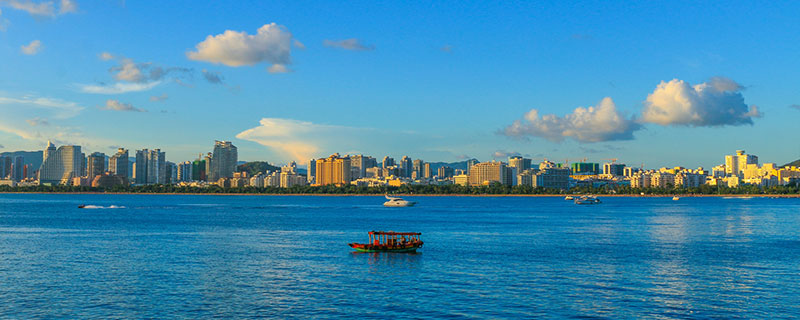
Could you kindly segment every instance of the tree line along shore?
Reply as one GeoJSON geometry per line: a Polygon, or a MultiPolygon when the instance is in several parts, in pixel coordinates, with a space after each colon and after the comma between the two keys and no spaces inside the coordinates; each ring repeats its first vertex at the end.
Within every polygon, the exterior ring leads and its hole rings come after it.
{"type": "Polygon", "coordinates": [[[198,187],[166,185],[116,186],[109,188],[99,188],[83,186],[24,186],[20,187],[0,186],[0,192],[7,193],[120,193],[143,194],[279,194],[294,195],[300,194],[317,195],[380,195],[384,194],[445,195],[558,195],[575,194],[664,196],[671,195],[774,195],[800,195],[800,185],[796,184],[763,188],[752,186],[742,186],[735,188],[705,185],[694,188],[632,188],[628,187],[604,188],[576,187],[566,190],[526,186],[510,186],[498,184],[485,186],[439,185],[413,185],[368,187],[351,185],[339,186],[296,186],[287,188],[273,187],[255,187],[223,188],[218,186],[198,187]]]}

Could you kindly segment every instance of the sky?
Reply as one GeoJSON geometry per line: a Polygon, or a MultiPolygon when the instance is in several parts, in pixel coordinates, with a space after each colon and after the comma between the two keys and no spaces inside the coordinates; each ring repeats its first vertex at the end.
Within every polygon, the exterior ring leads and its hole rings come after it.
{"type": "Polygon", "coordinates": [[[0,152],[43,149],[47,142],[82,145],[83,151],[113,154],[118,146],[132,150],[160,148],[173,163],[192,159],[213,149],[214,140],[230,140],[238,147],[240,160],[286,163],[338,153],[415,158],[427,161],[502,160],[511,155],[556,161],[618,162],[651,168],[666,166],[709,167],[722,163],[724,155],[742,149],[759,156],[761,162],[786,163],[800,158],[800,141],[796,133],[800,118],[800,27],[798,2],[736,2],[656,1],[626,3],[605,1],[505,2],[440,1],[432,2],[164,1],[0,0],[0,152]]]}

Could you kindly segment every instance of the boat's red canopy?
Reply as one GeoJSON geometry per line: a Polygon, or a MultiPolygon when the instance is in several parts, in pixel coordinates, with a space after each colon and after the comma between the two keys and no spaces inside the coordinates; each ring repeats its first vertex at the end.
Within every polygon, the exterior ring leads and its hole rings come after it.
{"type": "Polygon", "coordinates": [[[406,232],[380,231],[370,231],[369,234],[372,235],[404,235],[408,236],[415,235],[421,235],[421,233],[411,232],[406,232]]]}

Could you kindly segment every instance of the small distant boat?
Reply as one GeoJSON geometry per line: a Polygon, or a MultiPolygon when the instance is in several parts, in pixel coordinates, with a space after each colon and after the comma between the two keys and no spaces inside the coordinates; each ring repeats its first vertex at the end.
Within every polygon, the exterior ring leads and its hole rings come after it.
{"type": "Polygon", "coordinates": [[[563,199],[566,200],[574,200],[574,197],[572,196],[567,196],[563,199]]]}
{"type": "Polygon", "coordinates": [[[678,201],[680,198],[677,196],[675,196],[671,199],[674,201],[678,201]]]}
{"type": "Polygon", "coordinates": [[[593,204],[597,204],[601,203],[601,202],[597,197],[589,195],[585,195],[587,196],[583,196],[574,199],[574,203],[577,204],[582,205],[593,204]]]}
{"type": "Polygon", "coordinates": [[[384,202],[383,206],[390,207],[409,207],[413,206],[417,203],[413,201],[408,201],[398,197],[389,197],[387,194],[385,197],[388,201],[384,202]]]}
{"type": "Polygon", "coordinates": [[[420,239],[421,233],[412,232],[370,231],[369,234],[369,243],[364,244],[360,243],[349,243],[348,245],[352,248],[360,252],[413,252],[422,247],[423,243],[420,239]]]}

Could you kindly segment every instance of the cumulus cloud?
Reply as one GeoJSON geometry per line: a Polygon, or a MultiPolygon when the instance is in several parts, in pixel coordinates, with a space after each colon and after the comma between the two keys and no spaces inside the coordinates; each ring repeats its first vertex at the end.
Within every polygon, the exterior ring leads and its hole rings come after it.
{"type": "Polygon", "coordinates": [[[270,73],[287,73],[291,71],[285,65],[281,64],[275,64],[267,68],[267,71],[270,73]]]}
{"type": "Polygon", "coordinates": [[[147,111],[142,109],[136,108],[130,104],[119,102],[118,100],[108,99],[105,104],[103,109],[116,111],[135,112],[145,112],[147,111]]]}
{"type": "Polygon", "coordinates": [[[642,113],[642,121],[666,126],[670,125],[679,126],[693,126],[697,127],[753,124],[752,118],[762,117],[756,105],[749,106],[745,103],[742,93],[743,87],[732,80],[726,78],[718,77],[712,79],[708,82],[692,86],[687,82],[676,79],[666,82],[662,81],[652,93],[646,99],[642,113]]]}
{"type": "Polygon", "coordinates": [[[78,86],[81,92],[96,94],[119,94],[133,92],[147,91],[161,84],[160,80],[155,82],[143,83],[134,83],[120,82],[112,84],[79,84],[78,86]]]}
{"type": "Polygon", "coordinates": [[[373,50],[375,46],[369,45],[364,45],[359,39],[353,38],[348,39],[340,40],[324,40],[323,45],[327,47],[336,48],[347,50],[356,51],[364,51],[373,50]]]}
{"type": "Polygon", "coordinates": [[[403,134],[389,130],[364,127],[355,127],[314,123],[300,120],[277,118],[262,118],[258,126],[242,131],[235,138],[254,142],[267,147],[272,153],[271,157],[284,161],[291,161],[306,162],[311,158],[327,156],[336,152],[357,152],[365,149],[372,153],[379,154],[389,154],[405,151],[397,149],[398,145],[412,145],[416,148],[429,148],[431,144],[442,143],[441,139],[410,133],[403,134]],[[386,144],[386,141],[393,141],[393,144],[386,144]]]}
{"type": "Polygon", "coordinates": [[[18,10],[24,11],[35,17],[52,17],[69,13],[73,13],[77,11],[77,4],[75,1],[67,0],[61,0],[59,10],[56,12],[56,6],[54,1],[34,2],[30,0],[0,0],[0,6],[6,6],[18,10]]]}
{"type": "Polygon", "coordinates": [[[251,66],[263,62],[275,65],[287,65],[291,63],[291,49],[293,36],[286,28],[275,23],[271,23],[260,27],[254,35],[236,31],[228,30],[221,34],[207,36],[205,40],[196,45],[196,50],[187,52],[187,57],[192,60],[202,61],[234,67],[245,66],[251,66]]]}
{"type": "MultiPolygon", "coordinates": [[[[192,71],[192,69],[176,67],[164,67],[158,66],[150,62],[140,63],[135,63],[131,58],[119,57],[119,65],[113,67],[109,69],[114,79],[118,81],[139,82],[158,81],[163,79],[170,74],[177,74],[178,77],[185,75],[189,75],[192,71]]],[[[104,58],[102,53],[100,59],[104,58]]]]}
{"type": "Polygon", "coordinates": [[[215,84],[221,84],[223,81],[222,76],[217,72],[209,71],[203,68],[202,73],[203,77],[210,83],[215,84]]]}
{"type": "Polygon", "coordinates": [[[43,47],[41,41],[39,40],[33,40],[32,42],[27,45],[25,45],[21,46],[21,52],[26,55],[35,55],[40,52],[43,47]]]}
{"type": "Polygon", "coordinates": [[[32,119],[27,119],[26,122],[31,126],[45,126],[49,125],[49,123],[46,119],[42,119],[42,118],[37,117],[32,119]]]}
{"type": "Polygon", "coordinates": [[[152,96],[148,99],[153,102],[158,102],[163,101],[168,99],[168,95],[165,93],[159,96],[152,96]]]}
{"type": "Polygon", "coordinates": [[[573,112],[562,117],[555,115],[544,115],[540,117],[538,109],[533,109],[526,113],[522,119],[515,121],[500,133],[512,137],[525,138],[529,136],[541,137],[551,141],[562,141],[566,138],[571,138],[580,142],[595,142],[619,140],[632,140],[634,131],[639,130],[641,126],[633,118],[629,118],[617,111],[616,105],[611,98],[605,97],[597,105],[586,108],[578,107],[573,112]]]}
{"type": "Polygon", "coordinates": [[[60,4],[59,13],[60,14],[72,13],[77,12],[78,7],[76,2],[71,0],[61,0],[60,4]]]}
{"type": "Polygon", "coordinates": [[[506,158],[516,156],[524,156],[520,153],[515,151],[511,151],[500,150],[496,151],[492,154],[493,159],[494,158],[506,158]]]}

